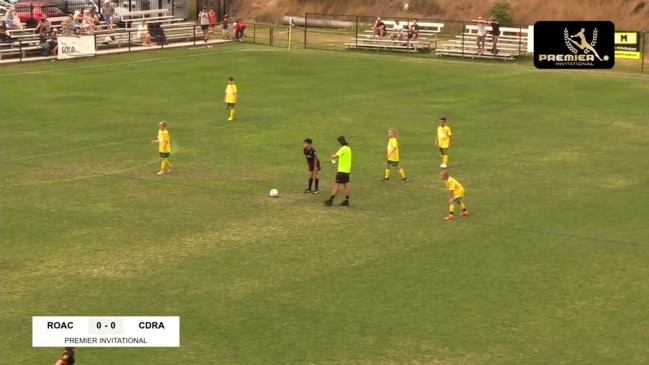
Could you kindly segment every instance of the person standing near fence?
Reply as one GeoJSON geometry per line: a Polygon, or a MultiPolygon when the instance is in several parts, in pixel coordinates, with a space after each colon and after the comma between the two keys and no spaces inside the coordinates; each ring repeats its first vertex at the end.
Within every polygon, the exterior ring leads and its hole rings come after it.
{"type": "Polygon", "coordinates": [[[476,42],[478,49],[477,54],[483,54],[485,50],[486,33],[486,23],[487,23],[480,15],[478,18],[473,20],[477,25],[477,35],[476,42]]]}
{"type": "Polygon", "coordinates": [[[499,37],[501,33],[499,29],[500,25],[496,18],[492,16],[489,21],[490,26],[491,25],[492,29],[491,33],[492,37],[492,48],[491,53],[495,55],[498,53],[497,45],[498,43],[499,37]]]}
{"type": "Polygon", "coordinates": [[[213,7],[210,7],[209,13],[210,21],[209,30],[209,34],[210,38],[213,38],[214,37],[215,29],[217,21],[217,16],[215,11],[213,7]]]}
{"type": "Polygon", "coordinates": [[[112,30],[113,28],[113,18],[115,10],[110,0],[105,0],[103,5],[102,8],[102,15],[109,29],[112,30]]]}
{"type": "Polygon", "coordinates": [[[203,6],[202,11],[198,14],[197,24],[201,26],[201,29],[203,33],[204,42],[207,43],[208,41],[209,33],[210,19],[210,15],[208,11],[206,6],[203,6]]]}
{"type": "Polygon", "coordinates": [[[225,14],[222,23],[222,39],[229,39],[229,23],[228,16],[229,15],[225,14]]]}

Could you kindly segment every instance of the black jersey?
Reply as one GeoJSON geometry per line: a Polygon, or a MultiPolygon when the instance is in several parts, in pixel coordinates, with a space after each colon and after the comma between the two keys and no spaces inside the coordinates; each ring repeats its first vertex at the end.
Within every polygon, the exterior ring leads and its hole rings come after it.
{"type": "Polygon", "coordinates": [[[316,160],[318,160],[317,153],[315,149],[313,148],[310,149],[304,148],[303,152],[309,165],[314,165],[316,160]]]}

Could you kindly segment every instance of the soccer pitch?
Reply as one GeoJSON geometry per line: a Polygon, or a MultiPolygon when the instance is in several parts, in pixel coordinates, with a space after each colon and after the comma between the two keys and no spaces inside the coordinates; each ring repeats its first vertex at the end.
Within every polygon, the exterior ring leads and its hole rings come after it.
{"type": "Polygon", "coordinates": [[[649,358],[649,206],[649,80],[646,76],[580,72],[542,72],[523,65],[432,60],[366,53],[296,51],[239,45],[208,50],[169,50],[74,61],[13,66],[0,69],[1,223],[1,352],[7,364],[54,364],[62,349],[31,347],[31,316],[180,316],[181,348],[77,348],[78,364],[531,364],[645,364],[649,358]],[[448,195],[439,176],[440,154],[433,144],[439,117],[447,117],[454,136],[448,171],[464,185],[470,216],[447,221],[448,195]],[[354,152],[351,207],[324,207],[336,172],[328,157],[337,150],[337,136],[346,136],[354,152]],[[409,183],[383,182],[388,128],[398,128],[402,165],[409,174],[409,183]],[[308,176],[301,146],[310,137],[323,161],[319,195],[304,194],[308,176]],[[160,177],[157,148],[153,144],[160,120],[166,120],[172,137],[174,172],[160,177]],[[239,91],[236,122],[228,122],[222,95],[229,75],[235,76],[239,91]],[[267,197],[271,187],[280,190],[279,198],[267,197]]]}

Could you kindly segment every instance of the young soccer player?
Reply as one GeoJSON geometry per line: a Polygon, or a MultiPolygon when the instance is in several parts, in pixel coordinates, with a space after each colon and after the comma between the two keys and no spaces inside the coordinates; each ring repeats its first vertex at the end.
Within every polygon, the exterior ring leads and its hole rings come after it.
{"type": "Polygon", "coordinates": [[[319,194],[319,181],[318,174],[321,169],[321,165],[316,151],[312,145],[313,141],[309,137],[303,141],[303,152],[306,158],[307,165],[309,173],[308,188],[303,192],[306,193],[319,194]],[[315,190],[312,190],[313,184],[315,181],[315,190]]]}
{"type": "Polygon", "coordinates": [[[352,151],[347,142],[345,136],[340,136],[336,139],[340,145],[339,150],[331,156],[332,162],[338,161],[338,168],[330,199],[327,200],[323,203],[327,206],[332,206],[341,184],[343,185],[345,194],[345,200],[339,205],[344,206],[349,206],[350,192],[350,188],[349,184],[352,162],[352,151]]]}
{"type": "Polygon", "coordinates": [[[465,191],[462,185],[454,178],[449,176],[448,172],[445,170],[441,172],[441,177],[444,181],[447,188],[450,194],[449,205],[450,203],[449,214],[443,219],[450,220],[454,219],[454,213],[456,205],[461,207],[462,211],[461,216],[469,216],[466,206],[462,200],[464,197],[465,191]]]}
{"type": "Polygon", "coordinates": [[[398,132],[395,128],[390,128],[388,132],[389,138],[387,149],[387,161],[385,169],[385,176],[383,181],[390,181],[391,166],[395,166],[401,177],[401,182],[404,183],[408,181],[407,179],[405,170],[399,165],[400,158],[399,154],[398,139],[398,132]]]}
{"type": "Polygon", "coordinates": [[[158,144],[158,146],[161,162],[161,170],[156,174],[161,175],[171,172],[170,168],[172,165],[168,159],[171,153],[171,141],[169,132],[167,129],[167,124],[164,120],[159,123],[158,139],[152,141],[153,144],[158,144]]]}
{"type": "Polygon", "coordinates": [[[451,141],[452,135],[450,127],[447,125],[447,121],[445,117],[440,119],[440,124],[437,129],[437,135],[435,141],[435,145],[439,147],[441,155],[442,161],[441,168],[446,168],[448,165],[448,151],[451,146],[451,141]]]}
{"type": "Polygon", "coordinates": [[[238,93],[237,87],[232,76],[228,77],[228,84],[225,90],[224,102],[226,103],[226,107],[229,111],[229,116],[228,121],[234,120],[235,112],[235,106],[237,101],[238,93]]]}

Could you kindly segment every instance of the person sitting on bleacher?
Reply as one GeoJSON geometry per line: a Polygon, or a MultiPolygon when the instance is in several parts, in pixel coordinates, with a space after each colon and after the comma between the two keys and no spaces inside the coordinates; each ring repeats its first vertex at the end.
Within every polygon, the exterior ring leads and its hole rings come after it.
{"type": "Polygon", "coordinates": [[[380,37],[384,37],[386,34],[386,28],[380,17],[378,17],[372,27],[373,33],[373,38],[377,36],[380,37]]]}
{"type": "Polygon", "coordinates": [[[58,33],[56,28],[54,28],[51,33],[50,36],[50,51],[52,55],[57,55],[58,49],[58,33]]]}
{"type": "Polygon", "coordinates": [[[39,46],[43,51],[43,56],[48,56],[50,53],[50,45],[48,37],[48,32],[45,28],[41,28],[39,34],[39,46]]]}
{"type": "Polygon", "coordinates": [[[143,18],[137,28],[137,35],[136,33],[137,38],[141,40],[142,41],[142,45],[147,46],[151,46],[151,34],[149,33],[145,18],[144,20],[143,18]]]}
{"type": "Polygon", "coordinates": [[[403,40],[404,38],[403,25],[400,24],[399,20],[395,20],[395,23],[391,34],[390,37],[391,40],[403,40]]]}
{"type": "Polygon", "coordinates": [[[410,39],[412,41],[416,40],[418,36],[418,33],[420,28],[418,24],[418,20],[416,19],[414,19],[408,30],[408,39],[410,39]]]}
{"type": "Polygon", "coordinates": [[[15,39],[11,37],[8,31],[4,20],[0,20],[0,42],[7,43],[11,43],[15,41],[15,39]]]}
{"type": "Polygon", "coordinates": [[[22,30],[23,28],[22,24],[20,22],[20,18],[17,16],[15,8],[13,5],[9,5],[11,6],[8,6],[4,17],[5,25],[7,29],[15,29],[22,30]]]}
{"type": "Polygon", "coordinates": [[[41,19],[37,26],[35,30],[36,33],[40,33],[41,29],[46,29],[46,32],[49,34],[51,30],[51,24],[49,20],[48,19],[46,14],[41,14],[41,19]]]}

